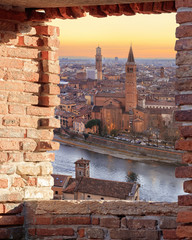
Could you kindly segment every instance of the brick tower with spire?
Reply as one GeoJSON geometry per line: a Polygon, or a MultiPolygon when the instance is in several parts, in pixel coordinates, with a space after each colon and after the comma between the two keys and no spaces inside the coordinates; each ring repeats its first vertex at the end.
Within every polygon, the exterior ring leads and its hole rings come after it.
{"type": "Polygon", "coordinates": [[[131,110],[136,108],[137,106],[137,91],[136,74],[136,66],[133,53],[132,47],[131,45],[129,52],[128,58],[125,67],[126,76],[125,85],[125,112],[129,112],[131,110]]]}
{"type": "Polygon", "coordinates": [[[95,58],[96,64],[97,76],[97,80],[102,80],[102,61],[101,48],[98,46],[96,49],[96,54],[95,58]]]}

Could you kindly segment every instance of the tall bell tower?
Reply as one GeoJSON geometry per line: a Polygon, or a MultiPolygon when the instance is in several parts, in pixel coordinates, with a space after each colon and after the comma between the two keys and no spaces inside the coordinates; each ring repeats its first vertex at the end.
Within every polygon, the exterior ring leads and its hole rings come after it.
{"type": "Polygon", "coordinates": [[[96,54],[95,58],[96,64],[97,76],[97,80],[102,80],[102,61],[101,48],[98,46],[96,49],[96,54]]]}
{"type": "Polygon", "coordinates": [[[128,58],[125,67],[126,76],[125,85],[125,112],[129,112],[131,110],[136,108],[137,106],[137,91],[136,74],[136,66],[133,53],[132,47],[131,45],[129,52],[128,58]]]}

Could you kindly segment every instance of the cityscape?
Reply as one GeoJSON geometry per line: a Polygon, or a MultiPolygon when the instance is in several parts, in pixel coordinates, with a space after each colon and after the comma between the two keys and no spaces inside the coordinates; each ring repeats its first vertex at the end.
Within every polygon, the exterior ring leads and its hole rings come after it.
{"type": "MultiPolygon", "coordinates": [[[[115,165],[115,169],[120,167],[119,160],[126,159],[147,163],[151,172],[150,162],[156,162],[161,173],[159,181],[165,177],[163,173],[167,167],[160,164],[169,163],[172,167],[173,174],[175,164],[180,164],[180,153],[174,151],[175,142],[178,138],[178,127],[173,116],[175,108],[175,76],[176,66],[173,59],[136,59],[134,55],[134,47],[131,45],[127,52],[127,59],[117,58],[105,58],[102,54],[102,48],[98,45],[95,50],[95,54],[94,58],[66,57],[60,57],[60,105],[55,108],[55,116],[60,120],[61,128],[55,130],[55,140],[62,142],[60,152],[66,151],[65,159],[67,163],[66,167],[61,166],[62,158],[58,152],[56,154],[56,160],[53,165],[55,170],[53,175],[55,184],[53,188],[56,199],[115,199],[118,197],[113,193],[105,192],[96,193],[97,189],[93,191],[95,184],[108,184],[121,183],[122,185],[126,183],[132,183],[138,184],[133,195],[133,199],[152,200],[165,200],[165,196],[158,198],[159,185],[154,185],[154,189],[150,193],[146,194],[149,185],[145,186],[145,182],[150,180],[138,173],[144,168],[137,166],[135,172],[128,166],[124,166],[127,172],[123,173],[121,177],[118,176],[118,169],[112,177],[108,172],[109,170],[106,166],[103,175],[98,166],[103,164],[98,161],[94,164],[94,159],[85,159],[90,154],[86,152],[87,149],[96,154],[100,153],[100,158],[107,162],[107,156],[116,157],[112,160],[115,165]],[[75,153],[75,147],[80,147],[85,152],[80,151],[73,160],[69,160],[69,150],[67,145],[71,145],[75,153]],[[90,189],[89,193],[86,192],[87,197],[77,188],[82,180],[82,177],[88,178],[89,182],[84,181],[84,189],[90,189]],[[91,178],[90,174],[86,174],[87,162],[94,168],[94,170],[89,167],[89,173],[96,178],[91,178]],[[81,175],[77,175],[77,165],[82,166],[81,175]],[[102,149],[105,145],[110,149],[102,149]],[[122,149],[124,154],[117,149],[122,149]],[[104,179],[100,182],[96,183],[100,179],[104,179]]],[[[157,178],[154,174],[147,173],[148,178],[157,178]]],[[[167,196],[167,200],[174,199],[173,195],[167,196]]],[[[168,183],[172,179],[167,179],[168,183]]],[[[95,154],[94,158],[98,158],[95,154]]],[[[168,187],[167,191],[171,191],[168,187]]]]}

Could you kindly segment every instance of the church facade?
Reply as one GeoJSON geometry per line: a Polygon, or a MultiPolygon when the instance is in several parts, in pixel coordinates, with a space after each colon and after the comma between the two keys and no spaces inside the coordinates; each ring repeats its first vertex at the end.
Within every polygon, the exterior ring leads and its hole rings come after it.
{"type": "Polygon", "coordinates": [[[124,130],[129,132],[133,130],[137,132],[143,132],[147,127],[147,114],[144,110],[137,106],[137,93],[136,70],[136,66],[133,53],[132,47],[131,45],[128,57],[125,67],[126,76],[125,85],[125,93],[97,93],[94,97],[94,105],[92,113],[92,119],[100,119],[102,123],[102,127],[105,128],[109,134],[113,129],[120,130],[124,130]]]}

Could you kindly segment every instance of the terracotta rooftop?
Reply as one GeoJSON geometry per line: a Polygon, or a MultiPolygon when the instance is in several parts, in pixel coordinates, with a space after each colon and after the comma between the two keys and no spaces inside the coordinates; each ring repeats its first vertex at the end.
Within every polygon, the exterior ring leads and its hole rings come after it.
{"type": "Polygon", "coordinates": [[[90,178],[82,177],[81,179],[80,177],[78,184],[76,184],[76,189],[75,187],[74,192],[79,192],[92,194],[97,195],[106,196],[115,198],[126,199],[132,191],[132,189],[134,185],[134,183],[121,182],[115,181],[105,180],[90,178]]]}
{"type": "Polygon", "coordinates": [[[61,187],[63,187],[66,181],[68,182],[68,181],[71,176],[65,175],[52,174],[52,176],[54,179],[54,186],[61,187]]]}
{"type": "Polygon", "coordinates": [[[82,163],[83,164],[87,164],[91,161],[89,160],[87,160],[82,158],[78,160],[74,163],[77,164],[82,163]]]}

